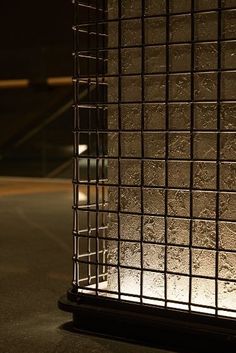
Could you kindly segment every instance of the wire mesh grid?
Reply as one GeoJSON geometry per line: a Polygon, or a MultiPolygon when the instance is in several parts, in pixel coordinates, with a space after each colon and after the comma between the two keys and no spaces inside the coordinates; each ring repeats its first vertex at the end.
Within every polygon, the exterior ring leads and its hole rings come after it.
{"type": "Polygon", "coordinates": [[[226,316],[236,316],[236,280],[235,169],[236,55],[236,1],[169,1],[133,0],[113,1],[74,1],[74,43],[74,174],[73,178],[74,196],[74,224],[73,228],[74,244],[74,271],[73,286],[80,293],[87,293],[143,303],[226,316]],[[79,144],[85,144],[89,147],[81,154],[79,150],[79,144]],[[80,94],[85,87],[88,93],[81,98],[80,94]]]}

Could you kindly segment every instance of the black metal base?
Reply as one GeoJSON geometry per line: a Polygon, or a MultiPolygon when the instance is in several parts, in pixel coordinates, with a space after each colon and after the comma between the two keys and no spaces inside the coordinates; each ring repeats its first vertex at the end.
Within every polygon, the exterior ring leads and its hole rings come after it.
{"type": "Polygon", "coordinates": [[[214,317],[206,315],[195,314],[191,314],[176,310],[160,308],[145,305],[145,306],[135,303],[119,302],[113,299],[100,297],[84,294],[79,295],[70,290],[66,296],[61,298],[58,303],[59,308],[65,311],[73,313],[73,324],[80,332],[84,332],[134,342],[187,353],[193,352],[204,353],[234,353],[236,350],[236,324],[235,320],[214,317]]]}

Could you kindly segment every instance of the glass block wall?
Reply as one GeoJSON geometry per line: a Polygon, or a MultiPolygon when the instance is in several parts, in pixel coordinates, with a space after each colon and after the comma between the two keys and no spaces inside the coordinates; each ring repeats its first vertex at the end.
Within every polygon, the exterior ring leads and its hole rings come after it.
{"type": "Polygon", "coordinates": [[[75,32],[87,33],[89,40],[81,50],[82,40],[77,40],[75,125],[74,222],[74,286],[81,292],[149,304],[223,316],[236,317],[236,166],[235,161],[236,99],[236,1],[166,0],[124,0],[120,1],[108,0],[107,4],[103,1],[91,2],[87,23],[80,23],[75,32]],[[79,138],[84,134],[90,147],[87,152],[79,157],[76,151],[79,138]],[[78,63],[86,55],[94,58],[97,66],[90,65],[81,73],[78,63]],[[84,102],[80,100],[78,87],[84,79],[88,84],[88,94],[84,102]],[[79,177],[82,161],[87,167],[87,176],[83,179],[79,177]],[[85,190],[86,202],[82,205],[78,196],[79,190],[85,190]],[[83,115],[87,117],[85,125],[83,115]]]}

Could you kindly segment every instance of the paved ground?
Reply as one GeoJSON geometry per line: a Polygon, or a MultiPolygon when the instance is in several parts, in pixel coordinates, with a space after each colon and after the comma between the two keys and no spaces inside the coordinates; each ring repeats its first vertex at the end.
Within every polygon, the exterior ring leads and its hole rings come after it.
{"type": "Polygon", "coordinates": [[[57,300],[60,295],[65,293],[70,284],[72,267],[71,262],[71,182],[60,181],[56,183],[34,180],[0,178],[0,244],[1,249],[0,266],[0,353],[7,353],[140,353],[160,353],[165,351],[95,337],[72,333],[61,328],[63,324],[71,320],[71,315],[57,310],[57,300]]]}

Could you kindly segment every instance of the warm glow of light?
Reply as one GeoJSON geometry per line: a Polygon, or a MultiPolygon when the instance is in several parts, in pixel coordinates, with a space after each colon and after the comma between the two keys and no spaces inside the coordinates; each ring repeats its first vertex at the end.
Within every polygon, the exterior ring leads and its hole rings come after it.
{"type": "Polygon", "coordinates": [[[81,154],[85,151],[87,150],[88,146],[85,144],[80,144],[79,147],[79,154],[81,154]]]}

